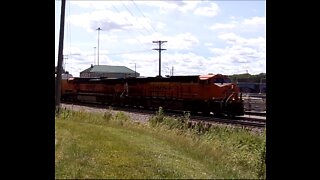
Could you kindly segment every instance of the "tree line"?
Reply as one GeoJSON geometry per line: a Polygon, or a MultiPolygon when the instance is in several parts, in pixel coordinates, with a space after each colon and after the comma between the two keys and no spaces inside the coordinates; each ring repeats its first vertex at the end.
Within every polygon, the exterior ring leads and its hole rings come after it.
{"type": "Polygon", "coordinates": [[[234,82],[243,81],[257,83],[262,83],[260,82],[265,83],[266,81],[266,73],[262,73],[254,75],[252,75],[248,73],[243,73],[245,74],[236,74],[227,76],[232,80],[230,81],[234,82]]]}

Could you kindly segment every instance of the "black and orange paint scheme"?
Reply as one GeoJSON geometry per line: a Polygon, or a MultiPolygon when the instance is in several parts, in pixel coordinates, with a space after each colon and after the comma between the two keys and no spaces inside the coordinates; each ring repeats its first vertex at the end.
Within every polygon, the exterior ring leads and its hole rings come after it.
{"type": "Polygon", "coordinates": [[[160,106],[165,109],[186,111],[229,115],[232,116],[240,116],[244,115],[244,108],[240,90],[227,76],[219,74],[209,74],[207,75],[181,76],[159,77],[117,78],[119,79],[108,78],[70,78],[62,81],[61,92],[62,100],[98,103],[103,104],[117,105],[158,108],[160,106]]]}

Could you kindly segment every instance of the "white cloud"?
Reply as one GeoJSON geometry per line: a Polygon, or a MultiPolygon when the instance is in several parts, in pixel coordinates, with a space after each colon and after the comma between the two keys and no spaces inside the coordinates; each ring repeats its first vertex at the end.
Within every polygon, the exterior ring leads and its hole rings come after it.
{"type": "Polygon", "coordinates": [[[170,37],[169,39],[170,41],[170,45],[168,42],[168,48],[177,49],[189,49],[194,46],[198,44],[199,42],[199,41],[195,36],[190,33],[183,33],[185,34],[180,34],[174,37],[170,37]]]}
{"type": "Polygon", "coordinates": [[[161,22],[157,22],[156,26],[156,30],[161,31],[165,30],[165,28],[167,25],[165,23],[161,22]]]}
{"type": "Polygon", "coordinates": [[[136,4],[139,3],[141,5],[149,6],[154,7],[158,7],[164,9],[175,9],[179,6],[175,3],[177,2],[163,1],[137,1],[135,2],[136,4]]]}
{"type": "MultiPolygon", "coordinates": [[[[206,58],[200,55],[192,53],[181,53],[163,52],[161,60],[162,60],[161,73],[163,75],[169,74],[174,66],[174,75],[196,75],[212,73],[232,74],[237,73],[244,73],[247,69],[251,73],[261,73],[261,69],[263,70],[265,66],[265,61],[261,60],[254,61],[250,59],[250,61],[245,58],[246,54],[249,55],[255,53],[255,50],[248,48],[244,48],[245,53],[241,52],[241,47],[236,47],[224,49],[218,49],[222,54],[206,58]]],[[[122,58],[127,60],[123,63],[128,65],[136,62],[138,72],[144,72],[140,75],[147,76],[154,76],[158,75],[158,56],[157,51],[153,53],[144,53],[133,55],[123,55],[122,58]]]]}
{"type": "Polygon", "coordinates": [[[244,25],[265,25],[266,21],[266,18],[264,17],[253,17],[249,19],[244,19],[243,22],[244,25]]]}
{"type": "Polygon", "coordinates": [[[159,8],[159,13],[162,14],[166,14],[178,8],[178,6],[175,2],[165,1],[137,1],[134,3],[141,5],[146,6],[159,8]]]}
{"type": "Polygon", "coordinates": [[[211,6],[209,7],[199,7],[195,9],[194,13],[195,15],[206,16],[212,17],[218,14],[219,10],[219,6],[215,3],[210,3],[211,6]]]}
{"type": "Polygon", "coordinates": [[[118,6],[122,7],[127,6],[134,6],[134,4],[140,7],[146,6],[159,8],[160,13],[167,13],[173,10],[178,10],[184,13],[194,9],[200,2],[198,1],[133,1],[135,2],[129,1],[123,1],[121,0],[119,1],[71,1],[72,4],[82,8],[93,8],[99,10],[104,10],[108,8],[113,8],[118,6]]]}
{"type": "MultiPolygon", "coordinates": [[[[233,67],[232,74],[237,73],[244,73],[247,69],[251,73],[261,73],[261,71],[265,72],[266,53],[265,44],[266,42],[264,37],[250,38],[244,38],[233,33],[227,33],[217,36],[231,45],[224,48],[208,48],[213,54],[211,60],[216,64],[230,68],[230,73],[233,67]]],[[[227,73],[229,69],[225,69],[227,73]]]]}
{"type": "Polygon", "coordinates": [[[225,50],[221,48],[209,48],[209,49],[214,55],[219,56],[223,55],[225,52],[225,50]]]}
{"type": "Polygon", "coordinates": [[[224,23],[226,24],[221,23],[217,23],[211,26],[210,27],[209,29],[215,30],[220,29],[232,29],[236,27],[237,26],[233,23],[224,23]]]}
{"type": "Polygon", "coordinates": [[[234,30],[236,29],[244,31],[249,31],[253,32],[257,31],[257,28],[264,27],[266,22],[266,18],[264,17],[254,17],[248,18],[241,20],[236,20],[236,18],[234,17],[230,17],[231,21],[227,23],[216,23],[210,26],[209,29],[214,30],[234,30]]]}
{"type": "Polygon", "coordinates": [[[231,44],[236,45],[234,44],[247,46],[264,47],[265,49],[265,44],[266,42],[264,37],[252,38],[244,38],[233,33],[223,33],[225,34],[221,34],[217,37],[219,38],[226,41],[226,43],[227,43],[231,44]]]}
{"type": "MultiPolygon", "coordinates": [[[[73,76],[78,77],[80,72],[90,67],[92,63],[93,64],[97,64],[98,58],[97,53],[98,52],[94,53],[94,49],[90,50],[92,51],[88,51],[78,48],[77,47],[77,51],[72,51],[71,55],[68,56],[68,59],[65,60],[67,68],[66,68],[73,76]],[[95,53],[95,57],[94,55],[95,53]]],[[[99,58],[99,64],[113,64],[112,60],[111,60],[107,54],[109,53],[108,51],[100,49],[99,58]]]]}
{"type": "Polygon", "coordinates": [[[159,8],[159,12],[162,14],[164,14],[174,11],[172,10],[177,10],[181,12],[186,13],[193,10],[197,7],[200,2],[198,1],[137,1],[136,4],[139,2],[139,5],[143,5],[148,6],[155,7],[159,8]]]}
{"type": "Polygon", "coordinates": [[[167,43],[164,43],[162,47],[167,48],[171,50],[181,50],[190,49],[194,46],[195,46],[200,43],[199,42],[198,38],[193,35],[190,33],[185,33],[172,36],[163,35],[158,33],[153,33],[152,35],[146,36],[139,36],[135,39],[131,38],[123,41],[130,44],[134,44],[137,43],[137,39],[141,42],[145,44],[149,44],[149,46],[151,45],[152,41],[162,40],[163,41],[167,41],[167,43]]]}
{"type": "Polygon", "coordinates": [[[176,75],[189,74],[189,75],[196,74],[202,74],[206,72],[203,72],[206,67],[205,65],[205,61],[206,59],[202,56],[197,55],[189,52],[190,53],[178,53],[168,54],[170,53],[164,55],[165,62],[167,62],[169,67],[174,66],[175,72],[176,75]]]}
{"type": "Polygon", "coordinates": [[[114,42],[118,42],[119,38],[117,35],[113,34],[103,34],[101,33],[99,37],[100,40],[103,41],[111,43],[114,42]]]}
{"type": "MultiPolygon", "coordinates": [[[[251,73],[262,73],[265,69],[265,48],[263,52],[264,43],[261,38],[251,38],[247,39],[236,35],[226,34],[220,37],[221,38],[226,40],[230,38],[235,39],[234,43],[227,47],[223,48],[209,48],[212,53],[212,56],[207,58],[201,55],[189,52],[185,53],[175,51],[168,47],[170,41],[164,44],[163,48],[167,48],[168,50],[162,52],[162,69],[161,74],[165,75],[170,73],[172,66],[174,67],[174,75],[195,75],[211,73],[219,73],[226,74],[243,73],[247,70],[251,73]],[[249,42],[255,45],[255,46],[248,45],[249,42]]],[[[110,52],[104,50],[100,51],[100,64],[120,65],[124,65],[132,69],[134,68],[134,63],[136,63],[137,72],[141,73],[142,76],[154,76],[158,75],[158,52],[150,49],[150,51],[136,53],[124,54],[117,56],[108,55],[110,52]]],[[[93,62],[92,51],[83,51],[78,49],[72,53],[81,53],[81,56],[74,56],[70,59],[68,59],[68,70],[75,76],[79,76],[79,72],[89,67],[93,62]],[[77,64],[77,68],[73,67],[73,64],[77,64]]],[[[187,34],[180,34],[179,38],[183,41],[182,37],[190,36],[187,34]]],[[[152,42],[148,43],[152,46],[152,42]]]]}
{"type": "MultiPolygon", "coordinates": [[[[70,41],[72,40],[72,49],[68,50],[69,45],[65,45],[64,54],[74,53],[67,60],[67,70],[75,76],[79,76],[79,72],[91,66],[94,62],[93,47],[97,45],[97,27],[101,27],[100,38],[100,64],[117,65],[124,65],[134,70],[134,62],[138,72],[145,76],[156,76],[158,72],[158,52],[151,49],[159,47],[151,41],[163,40],[169,41],[161,46],[167,50],[162,52],[162,75],[168,74],[174,65],[174,75],[185,75],[215,73],[230,74],[243,73],[247,70],[251,73],[258,73],[265,72],[266,64],[265,30],[265,17],[254,16],[250,17],[245,16],[250,12],[241,13],[247,10],[238,9],[241,16],[223,13],[217,15],[222,7],[223,12],[235,12],[230,10],[236,8],[233,4],[220,6],[212,2],[190,1],[135,1],[145,16],[138,12],[132,1],[70,1],[69,4],[79,4],[65,17],[69,19],[72,31],[72,39],[70,33],[70,41]],[[124,3],[132,12],[126,10],[124,3]],[[157,34],[152,30],[157,30],[157,34]],[[208,29],[216,31],[214,33],[208,29]],[[127,54],[123,52],[132,52],[127,54]],[[214,18],[206,18],[215,16],[214,18]],[[174,21],[177,17],[178,21],[174,21]]],[[[67,32],[65,41],[69,40],[67,32]]],[[[58,44],[56,39],[56,53],[58,44]]],[[[56,23],[56,28],[60,24],[56,23]]]]}
{"type": "Polygon", "coordinates": [[[133,2],[127,1],[70,1],[71,4],[83,8],[87,9],[92,8],[99,10],[103,10],[109,8],[111,8],[113,6],[118,6],[129,5],[133,2]]]}
{"type": "Polygon", "coordinates": [[[91,32],[95,31],[96,27],[100,27],[105,31],[113,31],[117,30],[128,31],[137,30],[145,32],[148,31],[150,32],[151,28],[150,23],[151,25],[151,20],[147,18],[143,17],[136,17],[132,16],[129,12],[125,11],[121,11],[120,13],[107,10],[101,10],[103,11],[98,10],[100,11],[95,11],[91,13],[87,13],[69,16],[68,20],[73,24],[80,27],[84,28],[86,31],[91,32]]]}
{"type": "Polygon", "coordinates": [[[228,43],[236,43],[242,40],[243,40],[243,38],[239,36],[234,33],[224,33],[219,35],[218,34],[218,38],[224,40],[228,43]]]}
{"type": "MultiPolygon", "coordinates": [[[[174,75],[194,75],[212,73],[232,74],[239,73],[243,73],[247,70],[251,73],[258,73],[265,72],[266,57],[265,54],[265,39],[261,37],[253,38],[244,38],[233,33],[220,34],[219,38],[226,41],[231,45],[224,48],[220,48],[212,47],[213,43],[207,43],[211,48],[208,49],[212,52],[212,56],[207,58],[201,55],[195,54],[190,52],[184,53],[173,50],[182,49],[186,49],[193,45],[187,45],[187,41],[186,38],[197,45],[197,39],[190,38],[191,34],[189,32],[175,36],[168,36],[164,40],[168,40],[168,42],[163,44],[163,48],[167,48],[168,50],[162,52],[162,76],[170,73],[172,66],[174,66],[174,75]]],[[[111,52],[104,50],[100,50],[100,64],[120,65],[124,65],[132,69],[134,68],[134,63],[136,63],[137,72],[141,73],[142,76],[154,76],[158,75],[158,51],[152,51],[152,45],[156,47],[156,44],[150,43],[154,40],[150,35],[149,40],[145,39],[139,39],[142,41],[148,41],[150,49],[149,51],[131,54],[133,53],[124,54],[117,56],[107,55],[111,52]]],[[[79,76],[79,72],[89,67],[93,62],[93,51],[84,51],[79,48],[74,48],[71,52],[75,54],[80,53],[80,55],[75,55],[68,59],[67,68],[73,76],[79,76]],[[72,66],[77,63],[77,68],[72,66]]]]}
{"type": "MultiPolygon", "coordinates": [[[[169,74],[173,66],[174,68],[174,75],[178,75],[205,74],[209,72],[209,69],[207,72],[206,67],[207,59],[201,56],[197,55],[193,53],[176,53],[163,51],[162,55],[162,59],[161,74],[164,75],[169,74]]],[[[134,70],[134,63],[136,63],[136,68],[137,72],[141,73],[142,76],[154,76],[158,75],[159,66],[158,65],[158,51],[149,51],[149,52],[130,54],[125,54],[121,55],[120,60],[116,60],[111,55],[108,63],[115,65],[124,65],[134,70]]],[[[91,64],[87,63],[86,63],[85,69],[91,64]]]]}
{"type": "Polygon", "coordinates": [[[178,10],[179,10],[184,13],[188,12],[189,11],[193,10],[197,7],[200,2],[198,1],[184,1],[184,5],[178,8],[178,10]]]}

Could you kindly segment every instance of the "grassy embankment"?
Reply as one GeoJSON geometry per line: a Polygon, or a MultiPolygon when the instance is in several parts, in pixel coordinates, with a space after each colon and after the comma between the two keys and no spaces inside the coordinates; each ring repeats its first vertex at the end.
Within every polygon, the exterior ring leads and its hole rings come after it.
{"type": "Polygon", "coordinates": [[[104,114],[80,112],[65,110],[56,116],[55,174],[56,178],[153,178],[237,178],[265,178],[265,134],[259,135],[243,129],[234,129],[219,127],[205,127],[199,124],[191,128],[188,115],[178,118],[175,121],[171,118],[165,117],[161,110],[152,118],[148,124],[142,124],[131,121],[124,113],[119,113],[112,115],[108,109],[104,114]]]}

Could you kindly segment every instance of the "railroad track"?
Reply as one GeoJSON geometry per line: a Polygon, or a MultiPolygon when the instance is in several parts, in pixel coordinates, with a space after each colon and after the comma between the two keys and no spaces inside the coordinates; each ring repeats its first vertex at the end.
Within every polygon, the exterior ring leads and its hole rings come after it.
{"type": "MultiPolygon", "coordinates": [[[[212,115],[193,114],[191,115],[190,116],[190,121],[197,123],[198,122],[208,123],[212,124],[213,123],[217,123],[231,125],[247,127],[260,128],[265,128],[266,124],[266,120],[265,117],[259,116],[259,118],[257,117],[252,117],[248,116],[242,117],[230,117],[224,116],[220,117],[216,117],[212,115]]],[[[152,108],[148,109],[144,108],[139,108],[137,107],[135,108],[123,106],[110,106],[92,103],[76,102],[78,103],[62,102],[65,104],[82,106],[87,107],[92,107],[102,109],[106,109],[110,108],[113,110],[125,111],[126,112],[151,115],[155,115],[155,112],[159,110],[158,109],[152,108]]],[[[184,115],[182,111],[164,111],[165,115],[170,116],[175,116],[175,117],[184,115]]]]}
{"type": "MultiPolygon", "coordinates": [[[[225,118],[218,118],[214,117],[209,119],[204,119],[206,123],[207,122],[215,122],[232,125],[243,126],[248,127],[265,128],[266,124],[266,122],[265,120],[249,118],[238,118],[234,119],[223,117],[225,118]]],[[[195,118],[194,116],[191,120],[195,118]]],[[[196,118],[199,119],[203,119],[201,118],[196,118]]]]}
{"type": "Polygon", "coordinates": [[[254,115],[259,116],[266,117],[266,111],[260,112],[262,111],[245,111],[245,114],[248,115],[254,115]]]}

